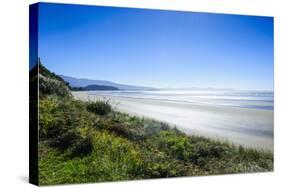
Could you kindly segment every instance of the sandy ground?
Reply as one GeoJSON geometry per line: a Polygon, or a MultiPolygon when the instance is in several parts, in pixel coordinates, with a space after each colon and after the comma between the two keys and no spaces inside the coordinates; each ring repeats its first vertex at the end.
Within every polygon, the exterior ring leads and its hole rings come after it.
{"type": "MultiPolygon", "coordinates": [[[[198,135],[221,140],[226,140],[235,144],[257,149],[261,149],[271,151],[273,151],[273,110],[262,110],[233,107],[210,105],[183,103],[171,101],[150,99],[143,99],[124,97],[107,96],[111,103],[117,110],[139,116],[147,117],[166,122],[178,128],[188,134],[198,135]]],[[[74,98],[82,100],[94,100],[100,98],[104,98],[103,96],[91,95],[86,90],[81,92],[73,92],[74,98]]]]}

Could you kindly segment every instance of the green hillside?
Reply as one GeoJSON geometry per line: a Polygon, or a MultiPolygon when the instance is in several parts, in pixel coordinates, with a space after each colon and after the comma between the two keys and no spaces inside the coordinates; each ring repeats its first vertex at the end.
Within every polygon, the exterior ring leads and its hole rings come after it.
{"type": "Polygon", "coordinates": [[[62,78],[58,76],[54,73],[50,72],[48,69],[43,66],[39,59],[37,66],[39,66],[39,90],[40,96],[50,95],[54,95],[62,97],[71,97],[70,88],[69,89],[69,84],[62,79],[62,78]]]}

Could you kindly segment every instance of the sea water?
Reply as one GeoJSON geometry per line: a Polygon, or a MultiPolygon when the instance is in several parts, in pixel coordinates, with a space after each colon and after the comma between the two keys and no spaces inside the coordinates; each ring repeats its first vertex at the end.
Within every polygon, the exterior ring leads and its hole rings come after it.
{"type": "Polygon", "coordinates": [[[131,98],[141,99],[145,99],[162,100],[178,102],[183,103],[197,104],[208,105],[218,105],[234,107],[249,108],[269,110],[274,110],[274,97],[273,92],[267,91],[247,91],[209,90],[152,90],[119,90],[117,91],[91,91],[91,95],[98,95],[111,96],[131,98]]]}

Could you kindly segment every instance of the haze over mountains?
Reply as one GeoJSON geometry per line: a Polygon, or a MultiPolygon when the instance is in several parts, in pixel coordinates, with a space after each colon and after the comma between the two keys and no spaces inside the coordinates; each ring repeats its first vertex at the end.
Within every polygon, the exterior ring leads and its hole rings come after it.
{"type": "MultiPolygon", "coordinates": [[[[77,78],[69,76],[62,75],[58,75],[64,80],[69,83],[70,86],[77,89],[82,87],[85,90],[91,90],[90,88],[102,86],[109,87],[107,88],[100,89],[103,90],[153,90],[187,90],[208,91],[255,91],[268,92],[272,92],[274,91],[266,90],[243,90],[231,88],[220,88],[210,87],[206,88],[194,87],[188,87],[174,88],[172,87],[168,88],[164,88],[150,87],[133,85],[129,85],[117,83],[111,81],[103,80],[95,80],[83,78],[77,78]]],[[[92,90],[94,90],[101,90],[96,88],[92,90]]]]}
{"type": "Polygon", "coordinates": [[[116,83],[110,81],[102,80],[95,80],[79,78],[72,77],[68,76],[60,75],[66,82],[68,82],[71,87],[86,87],[90,85],[94,85],[107,86],[115,87],[121,90],[152,90],[155,88],[150,87],[138,86],[132,85],[128,85],[116,83]]]}
{"type": "MultiPolygon", "coordinates": [[[[203,90],[212,91],[210,90],[219,91],[221,90],[226,91],[233,91],[236,89],[226,88],[223,89],[219,88],[211,88],[213,87],[205,88],[192,87],[172,88],[164,88],[148,87],[142,86],[130,85],[122,84],[104,80],[95,80],[83,78],[77,78],[69,76],[62,75],[58,75],[62,78],[67,82],[68,82],[71,87],[80,88],[82,87],[83,89],[87,90],[87,87],[92,86],[105,86],[117,88],[120,90],[203,90]]],[[[117,89],[112,89],[115,90],[117,89]]]]}

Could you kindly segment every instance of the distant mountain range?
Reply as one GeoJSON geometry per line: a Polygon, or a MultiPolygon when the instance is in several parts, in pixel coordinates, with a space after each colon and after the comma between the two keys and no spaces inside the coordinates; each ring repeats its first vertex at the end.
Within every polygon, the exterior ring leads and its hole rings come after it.
{"type": "Polygon", "coordinates": [[[239,91],[239,90],[228,88],[214,88],[210,87],[206,88],[194,87],[188,87],[168,88],[157,88],[141,86],[131,85],[122,84],[104,80],[94,80],[81,78],[77,78],[69,76],[59,75],[63,80],[69,83],[70,87],[74,90],[125,90],[172,90],[170,91],[179,90],[183,90],[189,91],[187,90],[207,91],[239,91]]]}
{"type": "Polygon", "coordinates": [[[70,77],[71,76],[58,75],[62,78],[67,82],[68,82],[71,87],[86,87],[91,85],[100,86],[108,86],[120,89],[121,90],[154,90],[154,88],[141,86],[129,85],[122,84],[116,83],[110,81],[102,80],[97,80],[85,79],[70,77]]]}

